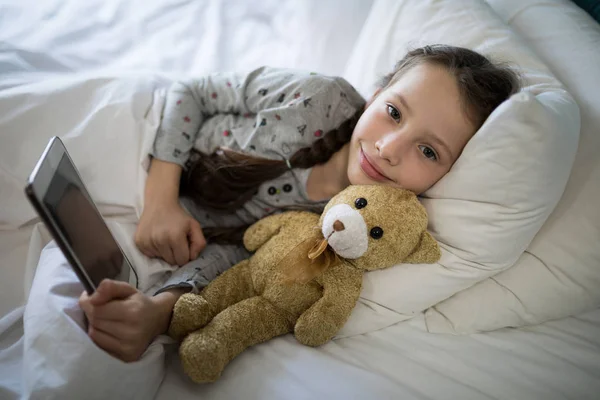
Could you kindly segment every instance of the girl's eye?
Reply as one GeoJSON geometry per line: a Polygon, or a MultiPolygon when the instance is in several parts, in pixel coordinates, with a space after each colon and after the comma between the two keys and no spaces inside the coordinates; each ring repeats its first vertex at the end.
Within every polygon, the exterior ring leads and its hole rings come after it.
{"type": "Polygon", "coordinates": [[[401,119],[401,114],[395,107],[391,105],[387,105],[387,110],[389,115],[397,122],[401,119]]]}
{"type": "Polygon", "coordinates": [[[419,145],[418,147],[425,157],[431,160],[436,161],[438,160],[437,154],[435,152],[432,148],[424,145],[419,145]]]}

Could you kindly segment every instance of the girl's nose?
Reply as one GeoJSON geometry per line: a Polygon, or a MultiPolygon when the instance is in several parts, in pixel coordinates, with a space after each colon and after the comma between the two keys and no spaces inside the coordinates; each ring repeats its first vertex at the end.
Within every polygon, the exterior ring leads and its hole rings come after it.
{"type": "Polygon", "coordinates": [[[407,141],[406,135],[397,132],[393,132],[383,136],[375,142],[375,147],[380,157],[390,163],[390,165],[394,166],[400,163],[404,150],[406,149],[407,141]]]}

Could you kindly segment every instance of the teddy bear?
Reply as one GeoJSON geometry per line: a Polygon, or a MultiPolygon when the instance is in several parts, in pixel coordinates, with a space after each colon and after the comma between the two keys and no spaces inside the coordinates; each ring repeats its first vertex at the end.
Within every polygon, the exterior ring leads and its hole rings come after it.
{"type": "Polygon", "coordinates": [[[254,254],[224,272],[197,294],[188,293],[181,296],[175,304],[168,332],[171,337],[180,341],[179,354],[185,372],[195,383],[215,382],[229,362],[247,348],[280,335],[292,333],[300,343],[310,346],[320,346],[332,339],[348,319],[359,298],[364,273],[402,263],[434,263],[440,258],[440,250],[436,241],[427,231],[427,213],[414,194],[406,190],[384,185],[351,185],[330,199],[321,215],[306,211],[286,211],[265,217],[249,227],[243,235],[244,246],[254,254]]]}

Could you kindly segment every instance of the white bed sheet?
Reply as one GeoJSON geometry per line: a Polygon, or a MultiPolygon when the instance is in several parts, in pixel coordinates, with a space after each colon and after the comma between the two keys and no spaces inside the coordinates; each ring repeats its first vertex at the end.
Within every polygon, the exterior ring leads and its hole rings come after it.
{"type": "Polygon", "coordinates": [[[197,386],[182,377],[177,357],[168,356],[167,374],[156,399],[180,398],[229,399],[239,398],[265,399],[514,399],[597,399],[600,392],[600,385],[598,347],[600,343],[600,313],[596,312],[531,328],[512,330],[507,329],[489,333],[461,336],[427,334],[421,318],[398,324],[374,333],[336,340],[318,349],[305,349],[289,335],[255,347],[233,361],[217,384],[197,386]]]}
{"type": "MultiPolygon", "coordinates": [[[[168,351],[168,372],[157,395],[157,399],[308,398],[410,398],[593,399],[600,395],[600,309],[583,315],[524,329],[510,329],[468,336],[428,335],[421,317],[373,333],[336,340],[316,350],[301,346],[289,335],[250,349],[231,363],[218,384],[195,386],[183,375],[173,348],[168,351]]],[[[48,0],[44,2],[15,2],[0,1],[0,89],[42,80],[56,74],[73,73],[106,74],[116,71],[157,71],[171,76],[190,75],[225,69],[244,69],[262,64],[299,67],[340,75],[371,3],[367,0],[343,1],[268,1],[249,4],[243,1],[85,1],[48,0]]],[[[18,266],[25,264],[33,224],[12,231],[6,221],[0,220],[0,338],[0,398],[17,398],[21,383],[22,309],[28,277],[18,266]]],[[[124,217],[134,215],[133,209],[121,210],[124,217]]],[[[4,144],[0,129],[0,148],[4,144]]]]}
{"type": "Polygon", "coordinates": [[[210,71],[239,70],[263,65],[282,66],[295,66],[327,73],[341,74],[373,0],[252,0],[181,0],[177,1],[155,0],[42,0],[0,0],[0,88],[42,78],[48,73],[65,73],[81,71],[114,71],[133,70],[162,71],[180,77],[185,74],[200,75],[210,71]]]}

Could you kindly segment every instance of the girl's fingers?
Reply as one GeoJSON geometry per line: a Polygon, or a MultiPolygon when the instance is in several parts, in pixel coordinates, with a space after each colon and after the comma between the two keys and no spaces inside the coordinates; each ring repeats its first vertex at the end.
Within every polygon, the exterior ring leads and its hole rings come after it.
{"type": "Polygon", "coordinates": [[[157,244],[158,249],[161,257],[162,258],[167,262],[172,265],[176,264],[172,249],[168,243],[162,242],[164,243],[157,244]]]}
{"type": "MultiPolygon", "coordinates": [[[[137,346],[127,339],[124,340],[118,337],[113,336],[112,332],[107,332],[95,326],[90,326],[88,329],[88,334],[92,341],[99,347],[113,356],[125,362],[133,362],[139,360],[141,356],[149,345],[142,343],[137,346]]],[[[113,326],[109,326],[109,329],[120,329],[113,326]]]]}
{"type": "Polygon", "coordinates": [[[122,352],[120,343],[118,339],[106,333],[91,326],[88,329],[88,335],[92,341],[102,349],[110,353],[117,358],[122,359],[120,355],[122,352]]]}
{"type": "Polygon", "coordinates": [[[143,248],[145,249],[140,249],[144,255],[145,254],[147,257],[152,258],[156,258],[160,257],[160,255],[158,251],[156,249],[152,248],[143,248]]]}
{"type": "Polygon", "coordinates": [[[190,222],[189,230],[188,234],[190,243],[189,249],[190,253],[189,257],[191,261],[195,260],[201,252],[206,246],[206,240],[203,234],[200,224],[195,220],[190,222]]]}
{"type": "Polygon", "coordinates": [[[120,321],[127,321],[131,318],[129,304],[124,300],[114,300],[105,304],[97,306],[92,305],[88,306],[84,305],[85,306],[84,310],[91,323],[96,324],[99,320],[120,321]]]}
{"type": "Polygon", "coordinates": [[[93,306],[91,305],[89,300],[90,298],[86,291],[84,290],[80,297],[78,301],[80,308],[87,314],[85,315],[89,315],[89,313],[93,308],[93,306]]]}
{"type": "Polygon", "coordinates": [[[97,306],[105,304],[116,299],[124,299],[136,293],[138,291],[127,283],[119,281],[104,279],[100,284],[94,293],[90,296],[89,300],[92,305],[97,306]]]}
{"type": "Polygon", "coordinates": [[[130,326],[120,321],[111,320],[103,319],[95,320],[92,325],[93,329],[100,331],[116,339],[117,341],[122,342],[126,341],[131,338],[132,334],[130,326]]]}
{"type": "Polygon", "coordinates": [[[180,266],[185,264],[189,261],[189,254],[190,254],[187,237],[182,233],[181,237],[172,244],[172,249],[174,257],[176,264],[180,266]]]}
{"type": "Polygon", "coordinates": [[[138,248],[142,253],[151,258],[155,257],[159,257],[160,255],[157,248],[149,241],[139,241],[139,244],[137,241],[136,244],[138,248]]]}

